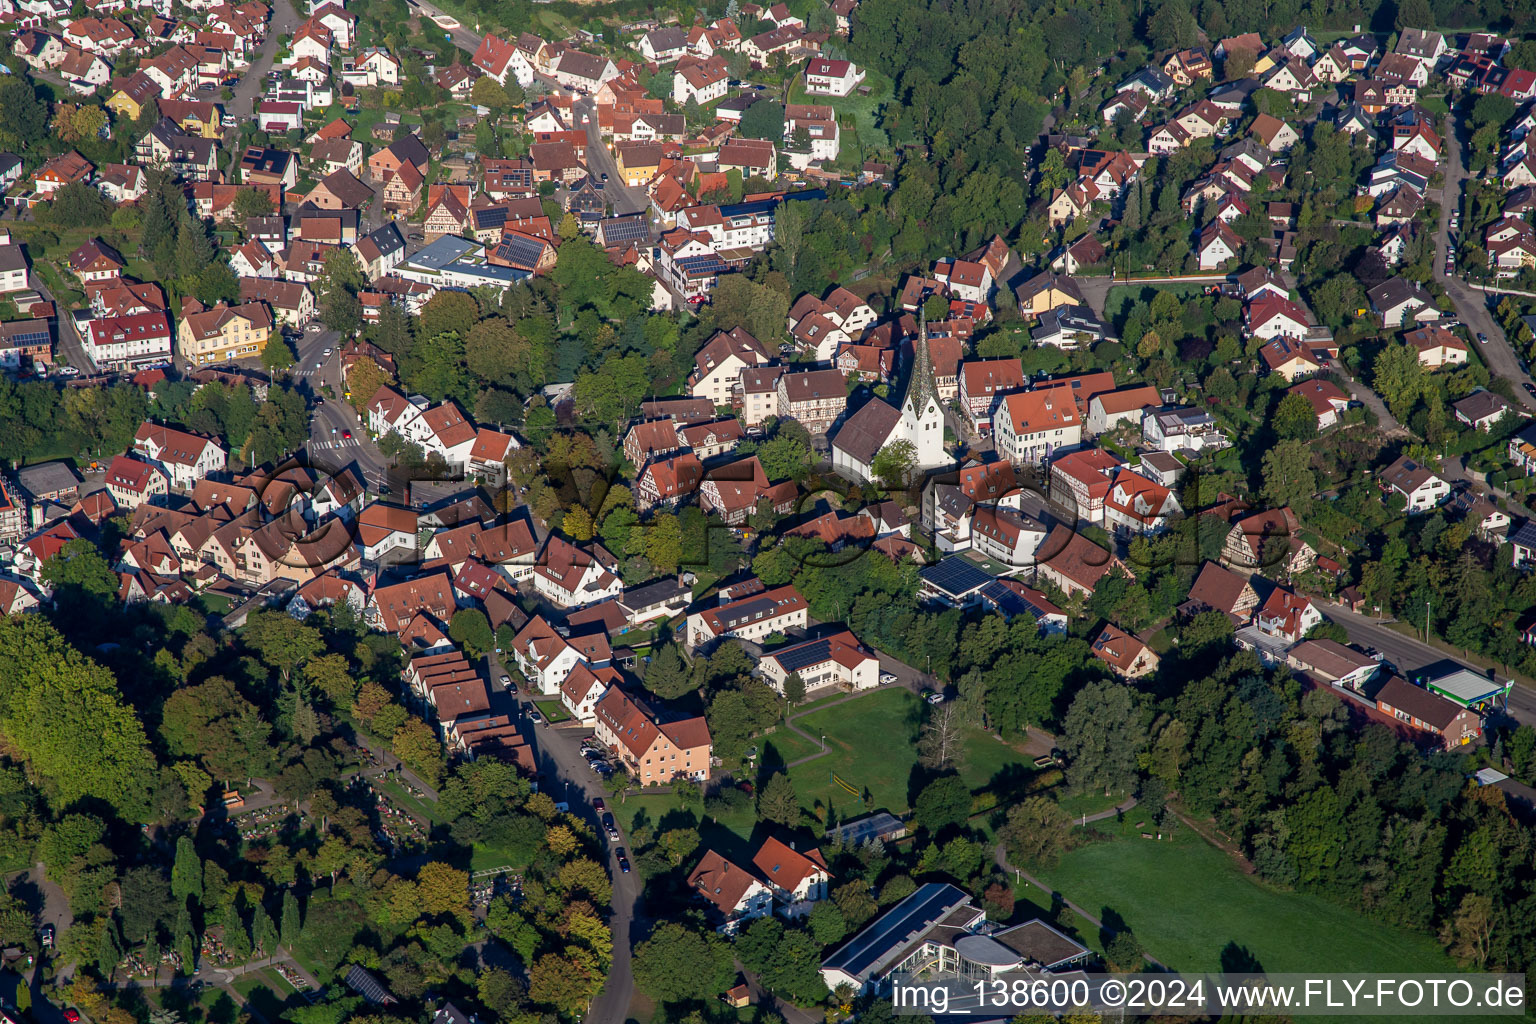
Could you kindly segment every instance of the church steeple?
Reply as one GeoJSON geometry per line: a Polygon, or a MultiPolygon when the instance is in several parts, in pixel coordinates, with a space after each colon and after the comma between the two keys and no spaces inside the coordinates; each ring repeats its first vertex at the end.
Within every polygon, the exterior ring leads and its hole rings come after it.
{"type": "Polygon", "coordinates": [[[931,402],[935,408],[939,407],[938,393],[934,377],[933,365],[926,334],[926,311],[919,306],[919,334],[914,346],[914,361],[903,405],[911,408],[913,415],[922,416],[931,402]]]}

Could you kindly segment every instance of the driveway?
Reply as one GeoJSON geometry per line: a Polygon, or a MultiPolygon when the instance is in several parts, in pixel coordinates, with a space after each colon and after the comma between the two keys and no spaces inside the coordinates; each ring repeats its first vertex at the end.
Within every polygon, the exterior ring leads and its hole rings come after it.
{"type": "Polygon", "coordinates": [[[1531,382],[1531,377],[1520,368],[1518,359],[1503,331],[1489,310],[1489,295],[1470,287],[1458,277],[1445,275],[1445,259],[1449,243],[1449,219],[1452,208],[1460,208],[1468,175],[1464,158],[1464,128],[1453,106],[1446,118],[1446,159],[1444,168],[1445,182],[1436,241],[1435,274],[1440,277],[1460,319],[1474,334],[1482,333],[1490,340],[1476,348],[1495,376],[1513,381],[1520,386],[1513,389],[1516,398],[1526,410],[1536,411],[1536,400],[1522,386],[1531,382]]]}

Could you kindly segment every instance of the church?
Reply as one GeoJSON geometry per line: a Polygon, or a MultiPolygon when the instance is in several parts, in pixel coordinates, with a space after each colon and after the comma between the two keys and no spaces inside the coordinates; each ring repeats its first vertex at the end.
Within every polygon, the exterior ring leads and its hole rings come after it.
{"type": "Polygon", "coordinates": [[[879,452],[892,443],[906,440],[912,444],[915,456],[912,471],[916,474],[951,464],[944,446],[944,418],[934,378],[933,364],[927,341],[926,320],[922,317],[904,397],[898,408],[879,398],[873,398],[846,420],[831,442],[833,467],[837,472],[858,482],[874,482],[873,463],[879,452]]]}

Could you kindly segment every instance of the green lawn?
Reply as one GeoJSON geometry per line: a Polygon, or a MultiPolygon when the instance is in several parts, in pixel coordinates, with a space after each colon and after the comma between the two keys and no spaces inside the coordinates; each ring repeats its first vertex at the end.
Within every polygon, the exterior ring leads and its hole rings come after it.
{"type": "MultiPolygon", "coordinates": [[[[604,798],[626,837],[637,822],[643,823],[659,832],[698,822],[697,809],[684,809],[676,797],[669,793],[640,793],[632,792],[622,802],[617,798],[604,798]]],[[[724,852],[727,846],[740,851],[751,836],[756,824],[754,804],[749,798],[737,812],[715,819],[707,816],[699,829],[705,843],[724,852]]],[[[743,854],[750,860],[750,852],[743,854]]]]}
{"type": "Polygon", "coordinates": [[[1449,107],[1445,96],[1422,96],[1416,102],[1433,116],[1440,117],[1448,113],[1449,107]]]}
{"type": "Polygon", "coordinates": [[[772,734],[760,738],[757,744],[760,753],[758,764],[766,770],[785,765],[817,752],[819,748],[815,743],[797,734],[784,725],[780,725],[772,734]]]}
{"type": "Polygon", "coordinates": [[[548,723],[553,723],[567,721],[572,717],[558,697],[545,700],[533,702],[548,723]]]}
{"type": "MultiPolygon", "coordinates": [[[[1183,827],[1171,842],[1142,840],[1132,820],[1118,831],[1111,821],[1098,826],[1118,838],[1091,844],[1067,854],[1058,866],[1036,873],[1070,900],[1096,916],[1117,915],[1132,929],[1150,955],[1179,971],[1209,971],[1220,969],[1222,950],[1231,943],[1245,948],[1267,971],[1426,972],[1456,969],[1432,938],[1376,923],[1313,895],[1281,891],[1245,874],[1228,856],[1183,827]]],[[[1031,899],[1049,899],[1036,891],[1031,899]]]]}
{"type": "Polygon", "coordinates": [[[263,970],[242,976],[234,981],[231,986],[247,1001],[247,1009],[254,1011],[267,1021],[277,1021],[285,1011],[296,1006],[307,1005],[305,1001],[290,984],[275,973],[263,970]]]}
{"type": "Polygon", "coordinates": [[[805,807],[814,809],[817,804],[834,806],[841,818],[881,809],[897,813],[908,811],[907,786],[917,755],[914,742],[921,719],[921,702],[907,689],[880,690],[859,699],[811,713],[796,722],[808,735],[825,735],[829,754],[789,771],[805,807]],[[831,780],[831,772],[870,798],[867,804],[831,780]]]}
{"type": "Polygon", "coordinates": [[[1021,782],[1034,773],[1033,759],[1023,752],[1023,735],[1014,743],[1005,742],[979,726],[967,726],[963,746],[964,756],[960,769],[961,778],[975,791],[1009,787],[1005,783],[1021,782]]]}
{"type": "Polygon", "coordinates": [[[879,123],[878,113],[882,105],[890,101],[892,94],[892,82],[886,77],[870,68],[862,85],[871,90],[869,95],[861,95],[857,89],[848,97],[835,97],[806,94],[803,75],[797,75],[790,88],[789,102],[815,104],[831,106],[838,115],[840,125],[847,118],[853,119],[851,128],[844,126],[841,144],[844,154],[851,152],[866,158],[889,146],[888,136],[879,123]]]}

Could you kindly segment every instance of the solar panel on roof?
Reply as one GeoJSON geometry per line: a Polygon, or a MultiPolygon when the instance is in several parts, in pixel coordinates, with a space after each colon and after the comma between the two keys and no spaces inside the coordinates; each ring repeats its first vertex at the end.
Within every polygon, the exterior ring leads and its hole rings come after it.
{"type": "Polygon", "coordinates": [[[825,663],[830,657],[830,639],[822,639],[795,646],[774,656],[785,671],[792,673],[814,665],[825,663]]]}
{"type": "Polygon", "coordinates": [[[963,891],[947,883],[929,883],[907,898],[822,963],[824,968],[839,969],[855,977],[861,976],[886,956],[945,916],[953,906],[966,902],[968,898],[963,891]]]}
{"type": "Polygon", "coordinates": [[[726,266],[725,262],[714,254],[705,256],[687,257],[677,260],[677,264],[682,271],[688,275],[717,273],[726,266]]]}
{"type": "Polygon", "coordinates": [[[919,570],[920,577],[934,586],[950,594],[962,594],[982,587],[995,578],[960,556],[952,556],[934,565],[924,567],[919,570]]]}
{"type": "Polygon", "coordinates": [[[46,345],[50,342],[50,336],[48,330],[27,330],[8,335],[7,340],[16,347],[46,345]]]}

